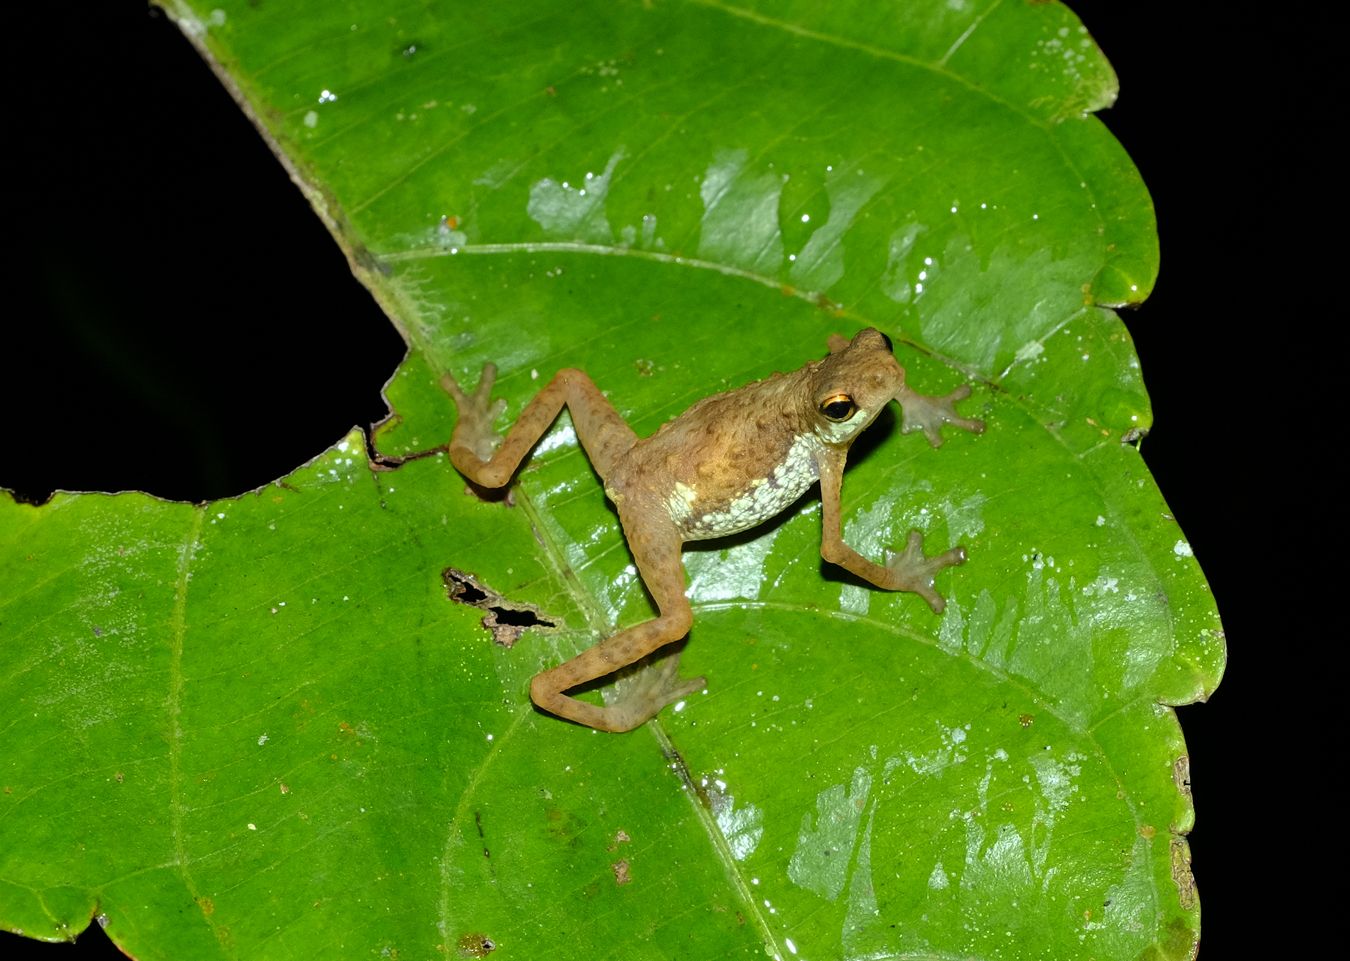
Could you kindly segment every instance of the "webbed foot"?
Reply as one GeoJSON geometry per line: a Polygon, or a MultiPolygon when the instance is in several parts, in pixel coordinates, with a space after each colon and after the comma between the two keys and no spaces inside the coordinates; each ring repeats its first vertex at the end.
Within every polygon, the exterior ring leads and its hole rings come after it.
{"type": "Polygon", "coordinates": [[[656,715],[666,706],[704,689],[707,685],[706,678],[681,679],[678,674],[680,651],[676,650],[657,659],[642,662],[633,670],[623,672],[615,683],[615,700],[607,705],[620,731],[635,728],[656,715]]]}
{"type": "Polygon", "coordinates": [[[942,613],[947,601],[934,589],[935,575],[945,568],[964,564],[967,558],[964,548],[958,545],[940,554],[930,557],[924,554],[922,543],[924,537],[919,530],[911,530],[904,551],[898,554],[888,552],[887,567],[895,579],[892,589],[916,593],[926,601],[935,613],[942,613]]]}
{"type": "Polygon", "coordinates": [[[982,433],[985,426],[982,420],[961,417],[955,409],[955,403],[971,395],[970,385],[963,385],[947,395],[939,397],[919,394],[905,387],[896,397],[902,408],[902,434],[922,430],[932,447],[940,446],[943,440],[940,432],[943,424],[950,424],[974,433],[982,433]]]}
{"type": "Polygon", "coordinates": [[[486,363],[482,370],[479,383],[472,393],[464,392],[449,372],[442,376],[441,385],[453,398],[457,406],[457,420],[451,443],[452,447],[465,447],[484,462],[489,461],[501,439],[493,426],[494,421],[504,411],[506,403],[503,399],[491,400],[491,392],[497,372],[495,364],[486,363]]]}

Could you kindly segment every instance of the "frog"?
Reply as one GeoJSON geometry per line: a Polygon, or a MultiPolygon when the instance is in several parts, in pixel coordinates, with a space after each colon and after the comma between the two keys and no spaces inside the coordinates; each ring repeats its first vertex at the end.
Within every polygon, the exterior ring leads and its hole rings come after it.
{"type": "Polygon", "coordinates": [[[590,728],[615,733],[634,730],[668,706],[706,688],[706,677],[679,678],[679,643],[689,634],[693,619],[682,556],[684,543],[734,535],[765,523],[794,504],[818,483],[822,509],[821,556],[879,589],[915,593],[938,615],[947,603],[935,588],[935,575],[968,559],[961,544],[931,556],[924,553],[921,531],[911,530],[904,548],[877,564],[844,543],[841,531],[841,487],[850,446],[893,399],[902,407],[901,433],[922,431],[934,448],[943,444],[941,429],[948,424],[976,434],[985,430],[982,420],[960,416],[955,404],[971,395],[968,383],[943,396],[921,395],[908,386],[889,337],[869,327],[849,339],[835,333],[828,340],[829,354],[792,372],[781,373],[702,399],[646,437],[639,437],[587,374],[573,368],[559,370],[525,407],[503,438],[494,427],[506,404],[492,395],[497,366],[485,363],[476,388],[466,392],[449,372],[440,381],[459,409],[447,452],[454,468],[479,489],[504,489],[566,406],[577,438],[615,509],[636,569],[656,608],[656,617],[618,630],[590,648],[532,678],[529,697],[540,710],[590,728]],[[615,701],[600,706],[567,694],[574,689],[641,664],[645,666],[623,684],[615,701]],[[655,661],[656,654],[670,645],[673,652],[655,661]]]}

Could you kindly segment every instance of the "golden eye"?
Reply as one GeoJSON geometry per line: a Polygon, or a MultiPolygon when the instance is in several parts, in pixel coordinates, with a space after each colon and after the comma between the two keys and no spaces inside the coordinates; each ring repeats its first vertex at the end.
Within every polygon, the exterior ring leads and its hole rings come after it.
{"type": "Polygon", "coordinates": [[[833,422],[842,422],[848,420],[857,410],[857,406],[849,395],[841,393],[829,397],[819,405],[819,411],[827,419],[833,422]]]}

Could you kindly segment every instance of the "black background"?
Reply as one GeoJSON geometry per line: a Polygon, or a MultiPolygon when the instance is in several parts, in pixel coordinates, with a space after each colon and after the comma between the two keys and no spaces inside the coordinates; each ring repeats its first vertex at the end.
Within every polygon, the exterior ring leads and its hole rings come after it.
{"type": "MultiPolygon", "coordinates": [[[[6,199],[8,315],[0,328],[0,398],[7,432],[0,450],[0,484],[37,501],[54,490],[140,489],[171,498],[200,500],[232,495],[268,482],[386,411],[378,390],[402,358],[403,344],[265,145],[174,26],[133,0],[17,10],[5,30],[7,152],[19,168],[6,199]]],[[[1300,840],[1306,792],[1321,782],[1303,766],[1321,721],[1306,675],[1322,675],[1344,627],[1318,624],[1308,610],[1321,597],[1319,540],[1339,537],[1340,496],[1326,448],[1340,430],[1318,401],[1330,392],[1331,349],[1318,327],[1340,328],[1315,301],[1332,276],[1310,223],[1330,215],[1302,142],[1317,128],[1310,76],[1317,30],[1290,8],[1277,18],[1266,5],[1140,1],[1073,4],[1116,68],[1122,85],[1117,105],[1099,115],[1132,155],[1155,199],[1162,247],[1161,279],[1148,303],[1124,316],[1136,340],[1157,423],[1140,449],[1209,576],[1227,630],[1231,669],[1210,703],[1180,709],[1190,752],[1198,824],[1189,839],[1204,912],[1202,960],[1249,956],[1265,932],[1284,931],[1285,957],[1297,957],[1298,918],[1311,910],[1300,864],[1317,842],[1300,840]]],[[[119,956],[95,925],[75,945],[42,946],[0,934],[0,956],[25,947],[46,958],[119,956]]]]}

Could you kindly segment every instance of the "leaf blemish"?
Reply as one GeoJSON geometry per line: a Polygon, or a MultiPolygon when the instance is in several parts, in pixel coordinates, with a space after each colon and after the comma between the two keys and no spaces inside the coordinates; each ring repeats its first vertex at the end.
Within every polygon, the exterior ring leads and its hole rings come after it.
{"type": "Polygon", "coordinates": [[[485,958],[496,949],[496,945],[490,937],[480,932],[470,932],[460,937],[456,943],[461,957],[474,958],[485,958]]]}
{"type": "Polygon", "coordinates": [[[556,621],[548,619],[533,605],[510,601],[482,583],[471,573],[449,567],[443,570],[442,575],[450,599],[488,612],[482,620],[482,625],[492,633],[494,643],[507,648],[512,648],[528,628],[549,629],[557,626],[556,621]]]}

